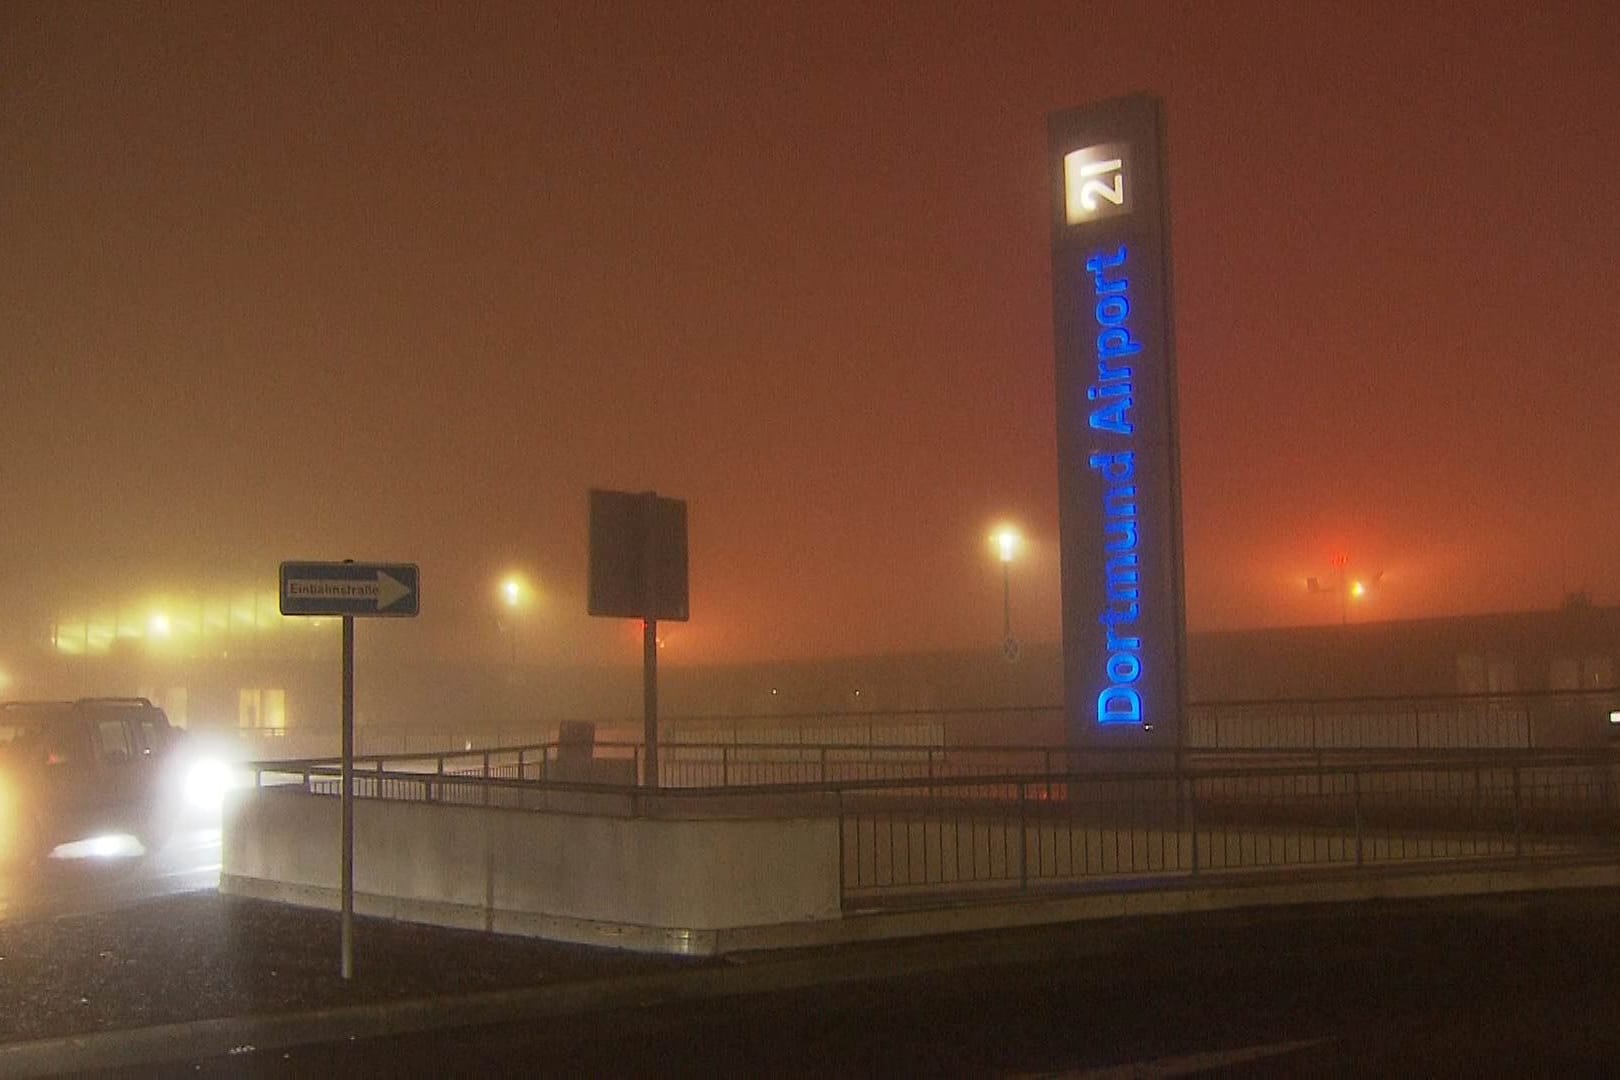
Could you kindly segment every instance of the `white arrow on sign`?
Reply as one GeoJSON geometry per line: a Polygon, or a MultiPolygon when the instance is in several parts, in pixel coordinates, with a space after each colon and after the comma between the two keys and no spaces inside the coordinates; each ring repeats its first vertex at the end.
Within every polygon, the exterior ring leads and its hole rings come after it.
{"type": "Polygon", "coordinates": [[[314,579],[289,579],[286,588],[288,597],[315,600],[373,600],[378,611],[386,609],[412,593],[412,589],[385,572],[378,571],[374,581],[314,579]]]}

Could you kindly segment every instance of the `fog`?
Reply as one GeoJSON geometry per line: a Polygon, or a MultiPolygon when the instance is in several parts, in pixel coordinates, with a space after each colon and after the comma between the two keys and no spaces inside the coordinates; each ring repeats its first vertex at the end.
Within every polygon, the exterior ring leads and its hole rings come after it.
{"type": "MultiPolygon", "coordinates": [[[[938,654],[997,657],[1003,589],[990,531],[1012,521],[1027,539],[1008,577],[1013,632],[1031,644],[1059,638],[1055,426],[1044,124],[1050,110],[1147,87],[1168,105],[1189,620],[1196,631],[1340,621],[1340,598],[1305,588],[1337,572],[1378,582],[1344,618],[1357,622],[1556,607],[1573,590],[1616,602],[1614,461],[1620,342],[1614,255],[1620,237],[1617,24],[1598,4],[1529,15],[1512,6],[1358,5],[1354,11],[1135,4],[1128,14],[1078,5],[760,8],[486,5],[409,14],[315,5],[152,7],[12,3],[0,10],[0,378],[0,669],[12,693],[167,692],[197,681],[196,667],[278,659],[335,664],[335,629],[284,623],[273,611],[280,560],[355,558],[420,564],[421,617],[362,627],[363,678],[438,687],[422,709],[490,715],[518,692],[587,715],[635,708],[640,625],[585,614],[588,489],[655,490],[689,504],[692,619],[662,627],[668,671],[748,670],[712,693],[671,689],[682,709],[743,708],[776,668],[835,658],[938,654]],[[500,583],[516,572],[533,586],[521,611],[503,605],[500,583]]],[[[1052,669],[1029,665],[973,693],[1050,700],[1052,669]]],[[[841,673],[815,688],[815,708],[856,690],[841,673]]]]}

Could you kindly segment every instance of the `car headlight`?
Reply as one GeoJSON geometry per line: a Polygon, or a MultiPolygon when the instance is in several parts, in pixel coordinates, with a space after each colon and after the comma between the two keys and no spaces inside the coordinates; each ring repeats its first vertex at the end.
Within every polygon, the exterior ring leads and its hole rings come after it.
{"type": "Polygon", "coordinates": [[[187,804],[196,809],[216,813],[221,810],[225,793],[239,784],[237,776],[226,762],[218,759],[204,758],[192,762],[186,772],[183,784],[183,796],[187,804]]]}

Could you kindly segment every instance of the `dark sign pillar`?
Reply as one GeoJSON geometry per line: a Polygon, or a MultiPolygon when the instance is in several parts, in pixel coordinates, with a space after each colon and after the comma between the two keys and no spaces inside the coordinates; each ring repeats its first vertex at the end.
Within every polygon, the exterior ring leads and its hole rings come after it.
{"type": "Polygon", "coordinates": [[[1133,95],[1049,117],[1053,267],[1066,723],[1071,746],[1175,747],[1181,739],[1185,648],[1179,472],[1168,203],[1162,102],[1151,97],[1133,95]]]}
{"type": "Polygon", "coordinates": [[[644,678],[644,768],[642,780],[647,787],[659,786],[657,676],[657,626],[660,619],[686,621],[689,617],[686,503],[649,492],[637,494],[593,489],[590,494],[588,613],[594,616],[642,619],[644,678]]]}

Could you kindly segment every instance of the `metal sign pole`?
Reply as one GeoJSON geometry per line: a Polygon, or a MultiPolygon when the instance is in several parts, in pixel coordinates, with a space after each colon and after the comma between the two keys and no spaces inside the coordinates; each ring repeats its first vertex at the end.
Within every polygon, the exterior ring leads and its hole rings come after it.
{"type": "Polygon", "coordinates": [[[353,976],[353,916],[354,896],[353,883],[354,831],[353,824],[354,698],[354,621],[352,616],[342,616],[342,705],[341,820],[342,843],[341,864],[341,978],[349,981],[353,976]]]}
{"type": "Polygon", "coordinates": [[[646,787],[658,787],[658,492],[647,491],[642,493],[642,504],[638,510],[642,519],[642,609],[645,614],[642,621],[642,738],[646,745],[646,787]]]}
{"type": "Polygon", "coordinates": [[[647,618],[644,622],[644,702],[645,785],[654,788],[659,786],[657,711],[657,619],[647,618]]]}
{"type": "Polygon", "coordinates": [[[655,492],[647,492],[642,495],[640,511],[643,534],[642,563],[644,594],[644,739],[646,750],[646,786],[653,789],[659,787],[657,712],[657,620],[659,612],[660,585],[658,572],[659,550],[657,528],[657,496],[655,492]]]}
{"type": "Polygon", "coordinates": [[[279,572],[279,610],[283,616],[340,617],[342,628],[340,811],[341,821],[341,876],[340,969],[344,981],[353,978],[354,842],[354,617],[416,617],[419,613],[420,574],[418,565],[405,563],[358,563],[345,559],[340,562],[282,561],[279,572]]]}

